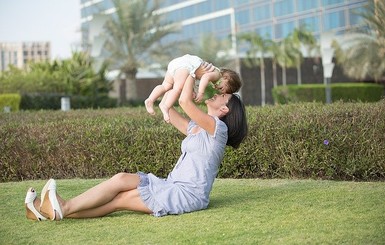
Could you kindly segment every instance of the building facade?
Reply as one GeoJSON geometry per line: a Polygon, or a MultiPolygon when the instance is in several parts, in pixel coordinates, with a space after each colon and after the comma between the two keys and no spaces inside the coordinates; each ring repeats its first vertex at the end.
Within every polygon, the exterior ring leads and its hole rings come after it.
{"type": "MultiPolygon", "coordinates": [[[[314,35],[318,40],[322,33],[331,31],[338,35],[344,33],[350,28],[359,24],[361,19],[359,14],[369,2],[369,0],[163,0],[162,6],[157,12],[165,15],[166,19],[171,22],[180,23],[182,27],[180,32],[165,37],[171,41],[180,41],[187,40],[199,43],[202,36],[208,33],[213,34],[220,39],[227,39],[231,36],[233,53],[239,58],[244,56],[245,48],[239,45],[236,38],[238,34],[254,32],[266,38],[278,41],[286,37],[296,28],[305,25],[314,35]]],[[[81,0],[81,14],[82,46],[85,51],[91,51],[95,34],[91,27],[100,25],[94,17],[101,13],[108,15],[113,14],[115,10],[111,0],[81,0]]],[[[254,91],[247,99],[249,104],[260,104],[260,82],[256,75],[242,74],[244,72],[254,72],[244,67],[237,67],[245,81],[243,90],[254,91]]],[[[271,87],[266,85],[267,103],[271,103],[271,87]]],[[[312,76],[320,69],[314,69],[306,71],[312,76]]],[[[288,84],[293,83],[289,75],[288,84]]],[[[316,63],[308,67],[317,67],[316,63]]],[[[245,97],[249,96],[244,92],[245,97]]]]}
{"type": "Polygon", "coordinates": [[[4,43],[0,42],[0,71],[4,71],[8,69],[10,65],[20,68],[24,68],[28,62],[33,62],[46,61],[50,60],[51,54],[51,47],[49,42],[26,42],[8,43],[10,42],[4,43]]]}
{"type": "MultiPolygon", "coordinates": [[[[343,33],[349,28],[359,23],[360,17],[356,14],[370,1],[366,0],[164,0],[162,7],[158,12],[165,15],[167,19],[173,22],[181,23],[182,29],[180,33],[170,36],[174,40],[198,40],[202,34],[209,33],[215,34],[219,38],[226,38],[236,33],[255,32],[265,37],[275,40],[279,40],[286,37],[294,28],[305,25],[317,36],[326,31],[333,31],[338,34],[343,33]]],[[[95,14],[103,13],[107,14],[111,14],[115,12],[113,4],[111,0],[81,0],[81,26],[83,47],[86,47],[89,42],[89,28],[95,14]]]]}

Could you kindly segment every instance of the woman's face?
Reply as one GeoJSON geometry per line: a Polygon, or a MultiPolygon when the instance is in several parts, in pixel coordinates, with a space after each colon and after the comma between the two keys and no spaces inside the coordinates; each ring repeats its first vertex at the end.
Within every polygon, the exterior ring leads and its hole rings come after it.
{"type": "Polygon", "coordinates": [[[206,100],[205,102],[208,108],[211,109],[218,110],[216,109],[221,109],[221,107],[226,106],[232,95],[230,94],[216,94],[211,98],[206,100]]]}

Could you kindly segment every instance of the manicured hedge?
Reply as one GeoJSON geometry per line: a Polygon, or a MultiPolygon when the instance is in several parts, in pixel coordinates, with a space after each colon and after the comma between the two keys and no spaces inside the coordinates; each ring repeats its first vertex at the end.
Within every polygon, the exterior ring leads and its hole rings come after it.
{"type": "Polygon", "coordinates": [[[0,112],[3,112],[5,107],[9,107],[10,111],[18,111],[19,109],[21,98],[22,97],[18,94],[0,94],[0,112]]]}
{"type": "MultiPolygon", "coordinates": [[[[139,171],[150,172],[165,178],[176,162],[180,154],[180,144],[183,136],[170,125],[163,122],[160,111],[155,117],[150,116],[143,107],[98,110],[46,111],[8,113],[0,114],[0,153],[0,165],[1,181],[13,181],[29,179],[66,178],[97,178],[110,176],[120,171],[135,172],[139,171]]],[[[344,103],[340,102],[327,105],[319,103],[307,103],[259,107],[247,107],[250,133],[239,149],[235,150],[228,147],[218,177],[227,178],[304,178],[369,181],[376,180],[385,181],[385,100],[375,103],[344,103]]]]}
{"type": "Polygon", "coordinates": [[[117,106],[117,100],[113,98],[109,98],[107,94],[103,95],[99,95],[94,97],[88,96],[80,96],[78,95],[70,96],[63,94],[41,93],[27,93],[22,95],[20,109],[25,110],[59,110],[61,107],[61,97],[69,97],[71,109],[97,108],[112,108],[117,106]]]}
{"type": "MultiPolygon", "coordinates": [[[[380,84],[366,83],[331,83],[331,89],[332,101],[339,101],[339,100],[347,102],[357,101],[364,102],[373,102],[378,101],[382,99],[384,95],[384,86],[380,84]]],[[[296,85],[278,86],[272,90],[272,93],[275,103],[284,104],[292,102],[325,102],[325,84],[306,84],[304,85],[296,85]]]]}

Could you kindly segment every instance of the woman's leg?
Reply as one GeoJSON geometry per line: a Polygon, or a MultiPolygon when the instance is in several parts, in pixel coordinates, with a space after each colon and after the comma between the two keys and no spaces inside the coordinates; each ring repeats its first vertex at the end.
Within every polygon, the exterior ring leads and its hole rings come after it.
{"type": "Polygon", "coordinates": [[[90,218],[101,217],[117,211],[124,210],[136,211],[151,214],[152,212],[143,202],[137,189],[121,192],[111,201],[101,206],[77,212],[66,216],[66,217],[71,218],[90,218]]]}
{"type": "Polygon", "coordinates": [[[145,101],[145,106],[148,112],[152,115],[156,114],[153,108],[153,105],[156,100],[163,95],[173,87],[173,83],[174,83],[172,76],[168,73],[167,72],[164,80],[161,85],[157,85],[152,91],[148,98],[145,101]]]}
{"type": "MultiPolygon", "coordinates": [[[[68,216],[75,213],[81,213],[82,211],[96,209],[105,206],[102,210],[101,215],[102,216],[114,211],[117,208],[123,208],[126,206],[122,206],[122,197],[126,198],[128,202],[132,201],[134,205],[140,203],[138,199],[141,201],[140,196],[132,194],[138,191],[136,189],[139,183],[140,179],[139,175],[136,174],[120,173],[79,195],[67,201],[61,200],[62,211],[64,216],[68,216]],[[134,190],[136,191],[130,192],[128,192],[134,190]]],[[[96,215],[91,217],[97,217],[96,215]]]]}
{"type": "Polygon", "coordinates": [[[175,71],[174,78],[174,83],[172,89],[168,91],[167,96],[159,105],[160,108],[163,114],[164,119],[167,123],[168,122],[170,121],[168,112],[169,110],[175,103],[178,99],[180,95],[183,88],[185,82],[189,75],[189,71],[186,69],[179,69],[175,71]]]}

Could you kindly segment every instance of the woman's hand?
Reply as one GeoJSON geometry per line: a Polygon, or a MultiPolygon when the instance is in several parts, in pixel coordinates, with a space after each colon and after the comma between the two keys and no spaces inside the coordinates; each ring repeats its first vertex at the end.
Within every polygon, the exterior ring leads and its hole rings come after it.
{"type": "Polygon", "coordinates": [[[209,63],[205,61],[204,62],[202,65],[204,69],[205,72],[210,72],[214,71],[215,67],[211,64],[213,63],[209,63]]]}

